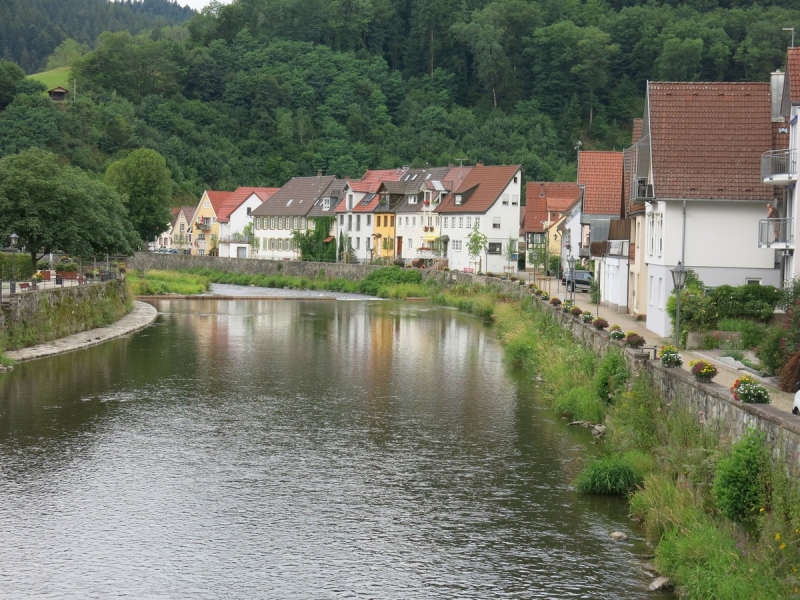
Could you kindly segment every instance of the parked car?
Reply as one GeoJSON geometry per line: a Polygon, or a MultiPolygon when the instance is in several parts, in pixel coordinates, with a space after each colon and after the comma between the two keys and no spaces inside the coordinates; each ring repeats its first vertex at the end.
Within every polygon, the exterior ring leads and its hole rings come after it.
{"type": "Polygon", "coordinates": [[[793,404],[792,413],[796,415],[800,415],[800,390],[798,390],[795,395],[793,404]]]}
{"type": "Polygon", "coordinates": [[[562,284],[566,287],[569,292],[573,291],[573,283],[575,291],[589,291],[593,280],[593,274],[588,271],[582,271],[576,270],[573,277],[572,273],[567,269],[562,277],[562,284]]]}

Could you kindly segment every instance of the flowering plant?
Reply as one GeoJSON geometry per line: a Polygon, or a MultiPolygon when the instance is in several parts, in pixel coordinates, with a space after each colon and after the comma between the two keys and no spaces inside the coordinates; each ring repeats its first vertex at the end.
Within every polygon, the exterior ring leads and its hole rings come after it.
{"type": "Polygon", "coordinates": [[[583,322],[586,323],[592,323],[595,317],[592,313],[587,311],[588,312],[583,312],[580,317],[583,322]]]}
{"type": "Polygon", "coordinates": [[[552,297],[554,298],[550,299],[549,304],[554,305],[552,306],[557,306],[561,305],[562,302],[561,301],[558,297],[552,297]]]}
{"type": "Polygon", "coordinates": [[[570,311],[568,312],[574,316],[579,316],[584,312],[577,306],[571,306],[570,311]]]}
{"type": "Polygon", "coordinates": [[[609,328],[610,333],[609,337],[614,340],[621,340],[625,338],[625,335],[620,325],[614,324],[609,328]]]}
{"type": "Polygon", "coordinates": [[[561,308],[562,312],[567,313],[571,312],[571,311],[573,307],[572,303],[569,301],[565,301],[561,306],[561,308]]]}
{"type": "Polygon", "coordinates": [[[596,329],[602,330],[608,327],[609,324],[608,324],[607,320],[598,317],[593,320],[592,323],[596,329]]]}
{"type": "Polygon", "coordinates": [[[769,392],[763,385],[759,384],[755,378],[749,375],[744,375],[736,380],[730,389],[734,397],[738,401],[748,403],[769,403],[770,399],[769,392]]]}
{"type": "Polygon", "coordinates": [[[659,351],[659,357],[662,363],[666,367],[680,367],[683,363],[682,357],[675,346],[667,344],[662,346],[659,351]]]}
{"type": "Polygon", "coordinates": [[[718,374],[717,368],[712,364],[703,360],[697,360],[688,362],[694,376],[711,377],[712,378],[718,374]]]}
{"type": "Polygon", "coordinates": [[[546,292],[541,294],[540,298],[545,301],[549,300],[549,296],[546,292]]]}
{"type": "Polygon", "coordinates": [[[626,342],[624,342],[627,347],[635,348],[637,349],[642,347],[646,342],[646,340],[635,332],[629,331],[624,338],[626,342]]]}

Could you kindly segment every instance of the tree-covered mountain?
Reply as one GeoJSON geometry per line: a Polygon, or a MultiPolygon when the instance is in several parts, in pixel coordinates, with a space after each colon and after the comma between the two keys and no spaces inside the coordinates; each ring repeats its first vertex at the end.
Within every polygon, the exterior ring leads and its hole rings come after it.
{"type": "Polygon", "coordinates": [[[28,81],[18,82],[0,116],[0,154],[11,154],[34,145],[55,151],[73,164],[100,175],[109,164],[144,146],[160,152],[171,172],[176,202],[198,195],[205,188],[232,189],[240,185],[283,185],[290,177],[323,171],[340,176],[358,176],[366,169],[471,162],[523,164],[529,180],[574,180],[576,140],[582,140],[584,149],[620,149],[630,143],[631,118],[641,116],[646,80],[767,80],[771,71],[781,66],[791,34],[781,29],[800,23],[800,1],[692,0],[687,2],[622,0],[239,0],[229,5],[213,4],[182,27],[156,28],[134,36],[127,32],[102,33],[88,53],[76,48],[64,54],[77,57],[70,81],[78,80],[78,99],[57,107],[28,81]]]}
{"type": "Polygon", "coordinates": [[[116,2],[105,0],[0,0],[0,57],[15,62],[30,74],[43,69],[47,58],[61,42],[68,38],[93,46],[101,33],[105,31],[128,31],[133,33],[182,23],[196,13],[190,9],[179,5],[176,0],[127,0],[116,2]]]}

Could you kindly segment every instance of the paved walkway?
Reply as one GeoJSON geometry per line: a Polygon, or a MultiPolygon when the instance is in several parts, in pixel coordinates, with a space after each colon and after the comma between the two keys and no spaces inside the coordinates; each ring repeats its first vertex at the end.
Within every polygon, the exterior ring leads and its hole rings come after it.
{"type": "Polygon", "coordinates": [[[5,356],[16,361],[25,361],[41,358],[75,350],[84,349],[144,328],[151,324],[157,318],[157,310],[152,305],[136,300],[133,304],[133,310],[115,323],[105,327],[89,330],[45,343],[13,351],[4,352],[5,356]]]}
{"type": "MultiPolygon", "coordinates": [[[[701,359],[710,362],[716,366],[719,372],[714,379],[713,384],[729,389],[737,378],[744,374],[750,374],[758,379],[769,389],[773,407],[790,414],[795,395],[778,390],[775,378],[763,378],[750,372],[737,368],[732,359],[719,357],[712,352],[701,350],[680,350],[684,363],[682,369],[689,371],[688,365],[689,361],[701,359]]],[[[636,320],[626,313],[620,312],[615,312],[609,308],[601,305],[599,309],[599,316],[607,320],[610,325],[619,324],[625,332],[634,331],[646,339],[646,346],[651,346],[659,347],[665,344],[674,344],[674,338],[668,339],[660,337],[645,327],[645,322],[636,320]]],[[[576,305],[582,310],[597,315],[597,305],[591,303],[590,294],[582,292],[575,292],[576,305]]],[[[559,297],[565,299],[565,290],[561,285],[559,297]]]]}

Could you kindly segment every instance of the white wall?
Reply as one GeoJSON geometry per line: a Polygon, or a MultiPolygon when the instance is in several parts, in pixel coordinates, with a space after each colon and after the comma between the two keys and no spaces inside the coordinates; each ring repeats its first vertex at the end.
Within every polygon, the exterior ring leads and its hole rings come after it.
{"type": "Polygon", "coordinates": [[[616,312],[626,312],[628,291],[628,262],[627,258],[615,257],[606,257],[601,261],[602,267],[599,280],[602,305],[609,307],[616,312]]]}

